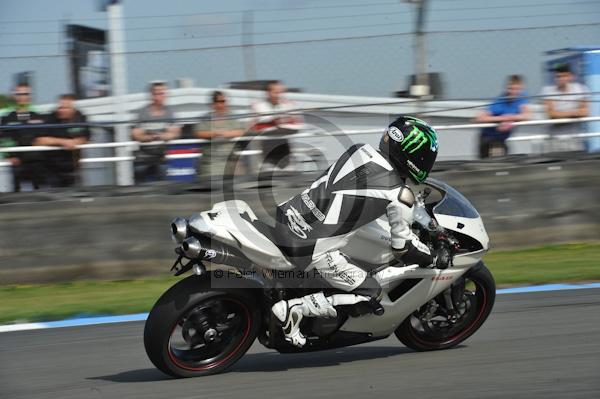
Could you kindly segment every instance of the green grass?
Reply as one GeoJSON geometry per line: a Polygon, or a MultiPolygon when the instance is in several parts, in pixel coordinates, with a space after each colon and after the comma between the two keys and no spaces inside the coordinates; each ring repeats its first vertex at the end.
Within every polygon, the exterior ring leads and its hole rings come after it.
{"type": "Polygon", "coordinates": [[[484,261],[495,277],[498,286],[509,286],[531,284],[540,284],[558,282],[571,282],[594,281],[600,280],[600,243],[583,243],[581,244],[571,244],[557,245],[514,251],[490,252],[484,257],[484,261]]]}
{"type": "MultiPolygon", "coordinates": [[[[165,277],[164,278],[124,281],[87,281],[57,284],[37,285],[0,286],[0,323],[48,320],[55,320],[82,314],[122,314],[147,312],[159,296],[170,286],[181,278],[165,277]]],[[[489,253],[484,260],[493,273],[499,286],[600,280],[600,243],[558,245],[524,250],[495,252],[489,253]]]]}
{"type": "Polygon", "coordinates": [[[55,284],[6,286],[0,287],[0,323],[19,321],[43,321],[55,320],[82,314],[91,315],[124,314],[147,312],[162,293],[180,278],[166,277],[161,279],[152,279],[121,281],[85,281],[55,284]]]}

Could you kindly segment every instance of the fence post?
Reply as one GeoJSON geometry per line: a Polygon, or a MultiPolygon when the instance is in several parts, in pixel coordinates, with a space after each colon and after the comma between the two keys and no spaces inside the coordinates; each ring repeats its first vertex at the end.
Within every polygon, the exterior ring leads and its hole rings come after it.
{"type": "MultiPolygon", "coordinates": [[[[111,67],[111,89],[114,101],[113,105],[116,118],[119,123],[115,126],[115,137],[116,141],[129,141],[129,130],[127,125],[123,123],[126,119],[125,110],[125,101],[124,97],[127,92],[127,87],[126,70],[124,48],[125,50],[122,22],[122,6],[119,1],[113,1],[107,6],[109,31],[109,47],[111,67]]],[[[134,185],[133,172],[133,166],[132,161],[119,161],[116,166],[117,185],[134,185]]],[[[116,156],[121,157],[128,157],[131,153],[131,147],[120,147],[116,149],[116,156]]]]}

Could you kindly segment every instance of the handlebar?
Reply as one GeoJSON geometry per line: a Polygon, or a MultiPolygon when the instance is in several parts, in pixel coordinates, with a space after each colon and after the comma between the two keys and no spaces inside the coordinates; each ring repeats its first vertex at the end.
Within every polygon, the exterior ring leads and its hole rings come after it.
{"type": "Polygon", "coordinates": [[[427,186],[423,191],[418,193],[416,197],[414,213],[414,225],[420,230],[421,239],[425,239],[433,249],[434,247],[438,253],[443,253],[450,258],[459,251],[459,242],[453,237],[451,233],[441,226],[434,217],[430,215],[425,205],[425,200],[431,193],[431,189],[427,186]]]}

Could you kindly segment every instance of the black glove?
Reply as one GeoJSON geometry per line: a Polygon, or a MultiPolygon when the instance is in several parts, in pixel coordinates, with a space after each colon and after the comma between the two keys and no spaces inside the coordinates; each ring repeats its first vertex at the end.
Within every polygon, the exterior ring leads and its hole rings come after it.
{"type": "MultiPolygon", "coordinates": [[[[403,249],[396,249],[392,248],[394,256],[406,264],[417,264],[421,267],[428,267],[434,262],[434,258],[431,254],[427,253],[420,249],[411,242],[413,241],[407,241],[403,249]]],[[[425,247],[425,245],[421,243],[417,243],[421,247],[425,247]]]]}

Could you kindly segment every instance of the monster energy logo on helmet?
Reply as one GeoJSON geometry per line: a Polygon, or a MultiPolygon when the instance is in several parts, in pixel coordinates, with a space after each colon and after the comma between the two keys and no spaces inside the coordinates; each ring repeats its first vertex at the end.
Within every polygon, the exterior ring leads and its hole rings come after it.
{"type": "Polygon", "coordinates": [[[430,148],[433,151],[437,151],[438,146],[437,142],[437,138],[429,129],[425,130],[421,130],[417,124],[422,124],[427,126],[426,122],[416,118],[410,118],[404,123],[413,125],[412,130],[404,138],[400,143],[403,150],[411,154],[429,142],[430,148]]]}

